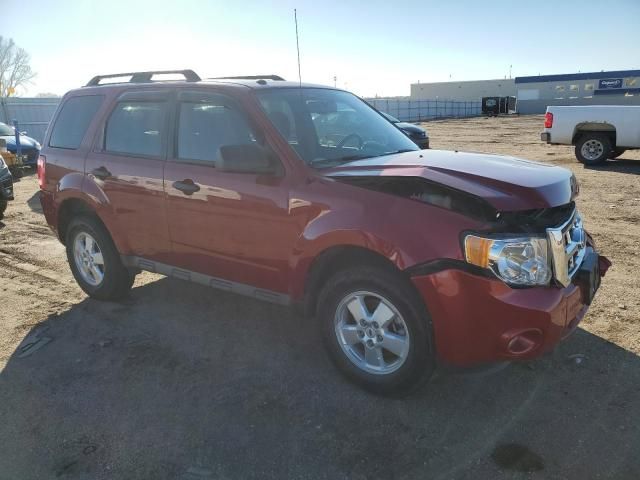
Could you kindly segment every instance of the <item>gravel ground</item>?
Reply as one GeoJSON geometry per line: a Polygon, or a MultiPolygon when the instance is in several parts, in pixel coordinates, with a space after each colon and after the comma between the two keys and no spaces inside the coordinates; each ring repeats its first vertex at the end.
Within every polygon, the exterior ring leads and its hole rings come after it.
{"type": "Polygon", "coordinates": [[[540,116],[439,121],[427,123],[434,148],[480,151],[513,155],[561,165],[574,171],[582,186],[578,205],[601,250],[615,262],[581,328],[551,355],[535,361],[503,366],[486,372],[439,373],[425,390],[401,401],[373,397],[343,380],[326,359],[314,324],[283,308],[146,273],[139,276],[130,299],[120,303],[102,303],[87,299],[73,281],[61,246],[45,226],[36,193],[37,183],[33,175],[16,183],[16,197],[0,227],[0,479],[249,479],[253,478],[388,479],[521,479],[640,478],[640,333],[640,286],[638,280],[640,231],[640,155],[633,153],[598,169],[585,169],[575,161],[571,147],[549,146],[539,143],[540,116]]]}

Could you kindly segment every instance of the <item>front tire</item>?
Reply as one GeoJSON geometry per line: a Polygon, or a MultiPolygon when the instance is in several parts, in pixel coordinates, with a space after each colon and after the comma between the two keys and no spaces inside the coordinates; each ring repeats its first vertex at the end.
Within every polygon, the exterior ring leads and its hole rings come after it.
{"type": "Polygon", "coordinates": [[[597,165],[603,163],[609,158],[613,148],[610,138],[606,135],[593,133],[589,133],[580,137],[575,147],[575,153],[577,160],[586,165],[597,165]]]}
{"type": "Polygon", "coordinates": [[[107,230],[95,217],[83,216],[72,220],[67,230],[66,239],[66,249],[68,261],[74,277],[79,285],[90,297],[100,300],[117,300],[126,296],[131,288],[136,276],[123,266],[118,252],[107,230]]]}
{"type": "Polygon", "coordinates": [[[358,267],[338,273],[326,283],[318,298],[318,319],[321,323],[325,344],[330,357],[339,370],[355,383],[376,394],[400,396],[408,394],[420,386],[430,378],[435,369],[435,362],[430,318],[423,304],[407,279],[390,269],[369,267],[358,267]]]}

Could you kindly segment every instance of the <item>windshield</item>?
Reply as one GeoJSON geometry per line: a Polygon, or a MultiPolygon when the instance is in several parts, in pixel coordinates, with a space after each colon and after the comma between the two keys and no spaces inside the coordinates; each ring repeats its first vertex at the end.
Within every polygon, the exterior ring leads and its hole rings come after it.
{"type": "Polygon", "coordinates": [[[315,167],[329,167],[353,160],[417,150],[417,146],[400,131],[383,118],[376,110],[354,95],[343,91],[315,88],[280,88],[258,92],[258,96],[263,107],[273,124],[306,163],[315,167]]]}
{"type": "Polygon", "coordinates": [[[14,129],[11,127],[3,123],[0,123],[0,136],[5,136],[14,135],[14,129]]]}

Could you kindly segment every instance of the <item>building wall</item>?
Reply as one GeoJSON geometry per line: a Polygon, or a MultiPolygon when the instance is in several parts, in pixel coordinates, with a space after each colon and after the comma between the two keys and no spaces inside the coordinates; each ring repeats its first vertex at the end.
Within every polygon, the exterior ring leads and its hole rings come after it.
{"type": "Polygon", "coordinates": [[[422,83],[411,84],[411,100],[420,100],[424,99],[435,100],[476,101],[481,101],[482,97],[491,96],[516,96],[516,88],[514,79],[496,79],[492,80],[484,80],[452,82],[422,83]]]}
{"type": "Polygon", "coordinates": [[[544,113],[548,105],[640,105],[640,71],[635,70],[620,71],[598,72],[561,75],[552,75],[536,77],[519,77],[515,79],[518,102],[518,112],[523,114],[544,113]]]}

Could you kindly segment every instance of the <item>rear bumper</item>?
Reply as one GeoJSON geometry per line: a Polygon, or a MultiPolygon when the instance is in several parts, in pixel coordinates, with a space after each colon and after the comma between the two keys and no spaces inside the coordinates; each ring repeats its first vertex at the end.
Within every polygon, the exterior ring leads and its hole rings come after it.
{"type": "Polygon", "coordinates": [[[551,142],[551,136],[549,132],[542,132],[540,136],[542,141],[547,143],[548,144],[552,143],[551,142]]]}
{"type": "MultiPolygon", "coordinates": [[[[536,357],[550,350],[573,331],[587,312],[589,299],[588,287],[577,281],[565,288],[549,287],[514,289],[495,278],[478,276],[462,270],[450,269],[428,275],[412,277],[412,281],[423,297],[432,319],[437,356],[440,362],[446,365],[465,367],[512,359],[527,359],[536,357]]],[[[603,265],[601,269],[603,275],[609,263],[604,257],[599,257],[603,265]]]]}
{"type": "Polygon", "coordinates": [[[46,221],[49,226],[53,231],[57,233],[57,211],[55,207],[54,198],[53,194],[49,192],[41,190],[40,193],[40,201],[46,221]]]}

